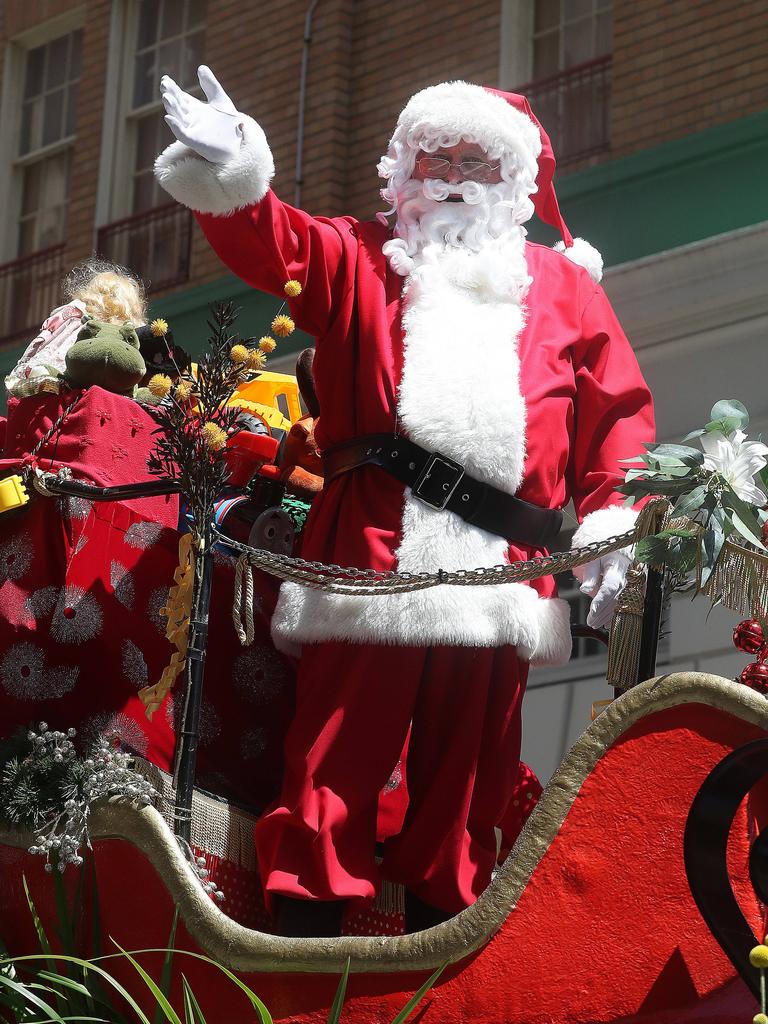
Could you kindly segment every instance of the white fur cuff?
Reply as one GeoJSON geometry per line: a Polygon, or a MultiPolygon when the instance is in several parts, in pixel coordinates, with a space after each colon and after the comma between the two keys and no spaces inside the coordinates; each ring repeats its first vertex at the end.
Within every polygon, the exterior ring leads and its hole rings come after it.
{"type": "Polygon", "coordinates": [[[555,250],[562,253],[572,262],[586,269],[594,283],[600,283],[603,275],[603,259],[599,251],[584,239],[574,237],[572,245],[566,248],[565,244],[562,240],[554,246],[555,250]]]}
{"type": "Polygon", "coordinates": [[[412,593],[371,596],[332,594],[290,583],[283,583],[272,623],[273,639],[280,650],[290,644],[341,641],[357,644],[380,644],[406,646],[475,646],[490,647],[514,645],[523,659],[539,665],[565,664],[570,656],[571,642],[568,604],[558,599],[540,599],[533,589],[521,584],[513,584],[477,587],[440,586],[412,593]]]}
{"type": "Polygon", "coordinates": [[[155,162],[154,169],[157,181],[175,200],[195,211],[217,215],[228,215],[238,209],[255,204],[264,198],[274,173],[274,160],[262,128],[251,118],[243,115],[243,139],[240,152],[235,158],[224,164],[211,163],[180,142],[174,142],[159,155],[155,162]]]}
{"type": "MultiPolygon", "coordinates": [[[[605,540],[611,537],[625,533],[634,527],[638,514],[637,510],[619,505],[615,505],[589,513],[574,534],[572,542],[572,549],[574,549],[605,540]]],[[[590,562],[573,570],[575,577],[583,581],[585,572],[590,562]]],[[[620,549],[627,557],[631,557],[631,549],[629,547],[620,549]]]]}

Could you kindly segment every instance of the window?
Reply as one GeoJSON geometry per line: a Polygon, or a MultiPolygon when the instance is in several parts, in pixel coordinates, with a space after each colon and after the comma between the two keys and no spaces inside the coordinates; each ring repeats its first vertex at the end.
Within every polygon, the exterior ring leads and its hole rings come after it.
{"type": "Polygon", "coordinates": [[[82,30],[78,28],[27,48],[20,46],[10,53],[19,75],[12,73],[18,84],[16,111],[3,110],[16,124],[15,151],[10,171],[10,213],[4,247],[12,259],[0,267],[0,338],[8,340],[39,325],[56,301],[61,270],[61,259],[66,233],[72,157],[74,151],[77,98],[81,64],[82,30]]]}
{"type": "Polygon", "coordinates": [[[167,196],[155,182],[152,170],[155,157],[172,139],[163,119],[164,112],[159,97],[159,82],[163,74],[168,74],[184,87],[189,88],[197,82],[196,71],[203,58],[205,22],[205,0],[139,0],[136,24],[136,43],[133,64],[133,79],[129,118],[134,139],[132,170],[132,212],[139,212],[167,202],[167,196]]]}
{"type": "Polygon", "coordinates": [[[529,97],[534,110],[551,137],[559,163],[564,164],[578,160],[607,148],[609,141],[609,108],[612,41],[612,0],[534,0],[532,47],[531,82],[517,89],[529,97]]]}
{"type": "Polygon", "coordinates": [[[196,69],[203,59],[206,6],[205,0],[134,0],[127,9],[126,29],[128,74],[121,106],[124,131],[117,147],[116,186],[110,201],[111,222],[100,230],[98,247],[104,254],[129,267],[157,289],[185,280],[188,276],[191,233],[191,214],[171,201],[155,181],[152,167],[157,154],[173,140],[165,121],[159,94],[159,82],[163,74],[169,74],[186,89],[196,88],[196,69]]]}

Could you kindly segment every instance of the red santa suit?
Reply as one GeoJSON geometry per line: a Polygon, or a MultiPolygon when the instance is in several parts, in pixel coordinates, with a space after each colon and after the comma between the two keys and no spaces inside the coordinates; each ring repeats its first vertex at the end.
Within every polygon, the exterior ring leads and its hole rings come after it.
{"type": "MultiPolygon", "coordinates": [[[[300,280],[303,291],[289,305],[297,325],[318,339],[313,373],[322,413],[315,432],[321,450],[369,434],[400,434],[459,463],[472,476],[544,508],[563,508],[571,499],[580,521],[579,544],[629,529],[635,513],[621,506],[619,460],[637,452],[653,435],[652,405],[635,357],[600,286],[566,254],[525,242],[524,257],[530,282],[522,303],[504,301],[480,288],[462,288],[438,272],[405,280],[393,271],[381,249],[391,234],[385,223],[315,217],[284,204],[269,188],[273,162],[262,130],[244,117],[242,154],[224,166],[208,163],[177,142],[156,161],[157,178],[170,194],[196,211],[202,229],[226,265],[254,287],[281,296],[287,279],[300,280]]],[[[382,871],[434,906],[454,912],[471,903],[488,882],[496,853],[494,826],[502,819],[517,772],[520,744],[520,710],[528,665],[567,662],[571,646],[568,605],[557,598],[552,577],[525,584],[442,586],[388,596],[338,595],[284,582],[272,624],[276,642],[303,645],[296,716],[286,744],[286,773],[281,800],[256,828],[262,876],[268,891],[318,900],[373,895],[380,876],[373,859],[376,796],[396,762],[412,718],[408,779],[411,806],[403,830],[386,851],[382,871]]],[[[332,479],[314,505],[305,532],[303,557],[344,566],[429,572],[492,566],[545,553],[486,532],[453,514],[426,506],[380,467],[366,466],[332,479]]],[[[392,143],[414,131],[425,108],[446,130],[535,165],[542,139],[532,118],[476,86],[452,83],[419,93],[402,114],[392,143]]]]}

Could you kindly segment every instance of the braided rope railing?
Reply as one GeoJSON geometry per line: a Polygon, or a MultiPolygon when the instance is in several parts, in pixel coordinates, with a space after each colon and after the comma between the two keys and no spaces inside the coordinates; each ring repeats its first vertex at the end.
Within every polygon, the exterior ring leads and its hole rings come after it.
{"type": "Polygon", "coordinates": [[[559,552],[509,564],[465,570],[410,573],[401,571],[363,569],[311,561],[254,548],[228,537],[214,529],[213,536],[214,542],[232,550],[249,564],[285,581],[293,582],[332,593],[373,596],[382,594],[405,593],[442,585],[481,586],[525,582],[545,576],[565,572],[594,560],[605,554],[630,546],[656,530],[656,525],[666,513],[669,505],[665,498],[647,504],[640,512],[633,530],[565,552],[559,552]]]}

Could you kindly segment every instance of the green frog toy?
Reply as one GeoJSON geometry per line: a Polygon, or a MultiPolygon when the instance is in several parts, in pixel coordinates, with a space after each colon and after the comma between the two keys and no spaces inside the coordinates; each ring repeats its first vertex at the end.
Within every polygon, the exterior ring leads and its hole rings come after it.
{"type": "Polygon", "coordinates": [[[128,321],[121,325],[101,322],[86,314],[83,318],[84,325],[76,341],[66,353],[66,378],[77,387],[100,386],[106,390],[122,395],[133,396],[136,388],[146,372],[146,366],[139,349],[139,340],[134,326],[128,321]]]}

